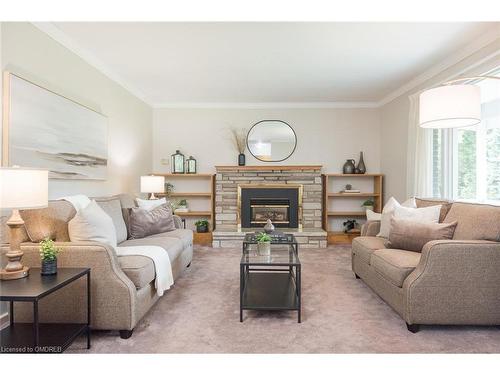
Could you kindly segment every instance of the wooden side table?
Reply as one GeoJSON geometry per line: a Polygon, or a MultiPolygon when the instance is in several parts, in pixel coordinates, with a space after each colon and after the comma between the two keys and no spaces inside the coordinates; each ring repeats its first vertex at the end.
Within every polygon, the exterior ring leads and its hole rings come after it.
{"type": "Polygon", "coordinates": [[[0,331],[0,353],[60,353],[67,349],[76,338],[85,332],[87,339],[87,350],[91,345],[90,321],[91,313],[91,307],[90,268],[59,268],[57,275],[41,276],[39,268],[31,268],[29,277],[16,280],[0,281],[0,301],[7,301],[11,304],[9,314],[10,322],[9,326],[0,331]],[[39,317],[38,304],[41,299],[77,280],[86,275],[87,287],[87,323],[39,323],[39,317]],[[33,323],[15,323],[14,302],[29,302],[33,304],[33,323]]]}

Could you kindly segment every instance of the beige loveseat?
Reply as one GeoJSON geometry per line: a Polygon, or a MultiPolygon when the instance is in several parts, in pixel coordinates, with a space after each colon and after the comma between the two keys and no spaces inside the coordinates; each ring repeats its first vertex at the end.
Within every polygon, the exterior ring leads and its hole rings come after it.
{"type": "MultiPolygon", "coordinates": [[[[352,245],[352,268],[357,278],[361,278],[370,287],[406,321],[408,329],[412,332],[417,332],[420,324],[441,325],[500,325],[500,207],[496,206],[462,203],[455,202],[448,206],[449,210],[444,217],[443,222],[458,222],[454,235],[452,240],[429,241],[424,247],[421,253],[397,249],[387,248],[385,239],[376,236],[379,231],[379,222],[367,222],[362,229],[362,236],[355,239],[352,245]]],[[[442,204],[447,202],[416,200],[422,205],[442,204]]]]}
{"type": "MultiPolygon", "coordinates": [[[[154,287],[155,271],[153,262],[150,258],[142,256],[118,256],[113,248],[105,244],[96,242],[69,242],[67,223],[76,213],[72,205],[65,201],[50,201],[48,208],[21,212],[27,231],[32,238],[49,237],[55,240],[57,246],[63,250],[58,257],[58,267],[91,267],[92,310],[91,328],[101,330],[119,330],[121,338],[129,338],[137,324],[159,298],[154,287]]],[[[162,247],[168,252],[172,265],[174,280],[190,265],[193,253],[193,234],[191,230],[181,229],[181,220],[174,215],[176,230],[154,235],[141,239],[128,240],[128,211],[134,204],[134,198],[128,195],[120,195],[113,197],[95,199],[112,218],[117,228],[122,224],[122,234],[118,233],[118,237],[122,239],[118,246],[153,245],[162,247]]],[[[42,299],[39,305],[41,322],[86,322],[86,287],[85,280],[80,280],[42,299]]],[[[24,242],[21,247],[24,252],[23,263],[28,266],[40,268],[39,247],[38,243],[24,242]]],[[[20,302],[15,304],[15,321],[32,321],[32,305],[20,302]]],[[[4,243],[1,249],[3,255],[9,249],[4,243]]],[[[2,265],[6,258],[2,255],[2,265]]],[[[29,241],[27,233],[24,240],[29,241]]]]}

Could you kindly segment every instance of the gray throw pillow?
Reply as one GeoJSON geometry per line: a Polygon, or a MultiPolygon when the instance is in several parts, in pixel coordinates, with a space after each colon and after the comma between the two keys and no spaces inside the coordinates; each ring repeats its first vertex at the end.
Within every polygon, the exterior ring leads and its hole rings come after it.
{"type": "Polygon", "coordinates": [[[130,239],[137,239],[156,234],[175,230],[174,218],[171,210],[169,206],[164,204],[150,211],[146,209],[138,207],[134,208],[131,208],[129,220],[130,224],[130,239]]]}
{"type": "Polygon", "coordinates": [[[391,227],[388,241],[385,245],[390,248],[420,252],[426,243],[433,240],[443,240],[452,239],[457,223],[456,221],[452,223],[442,223],[420,222],[409,220],[396,219],[392,218],[391,221],[391,227]]]}

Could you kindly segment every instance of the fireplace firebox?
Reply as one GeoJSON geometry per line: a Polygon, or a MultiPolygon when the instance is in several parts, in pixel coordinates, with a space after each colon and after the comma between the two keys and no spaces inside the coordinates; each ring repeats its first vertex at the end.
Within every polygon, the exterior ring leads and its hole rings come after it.
{"type": "Polygon", "coordinates": [[[241,228],[263,227],[269,218],[272,221],[275,227],[288,228],[300,228],[302,189],[302,185],[265,185],[259,186],[253,185],[247,186],[243,185],[238,187],[239,224],[241,228]]]}

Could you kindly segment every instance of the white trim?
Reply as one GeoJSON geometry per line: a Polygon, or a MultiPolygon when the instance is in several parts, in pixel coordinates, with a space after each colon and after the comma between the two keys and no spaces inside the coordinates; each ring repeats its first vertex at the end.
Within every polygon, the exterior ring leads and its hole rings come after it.
{"type": "Polygon", "coordinates": [[[164,109],[171,108],[175,109],[190,108],[231,108],[254,109],[298,108],[296,109],[319,108],[378,108],[377,102],[212,102],[214,103],[208,102],[173,102],[171,103],[158,103],[151,105],[155,109],[164,109]]]}
{"type": "MultiPolygon", "coordinates": [[[[430,79],[431,79],[444,71],[470,56],[477,51],[492,43],[499,38],[499,31],[495,28],[484,34],[473,42],[448,57],[417,76],[396,90],[387,95],[376,104],[380,107],[392,101],[430,79]]],[[[482,63],[498,55],[500,51],[498,51],[481,60],[482,63]]],[[[479,64],[476,63],[472,66],[468,66],[467,71],[479,64]]]]}
{"type": "Polygon", "coordinates": [[[90,52],[82,48],[71,38],[51,22],[31,22],[32,25],[49,36],[57,42],[78,56],[90,65],[113,81],[121,86],[131,94],[135,96],[142,101],[151,106],[147,99],[146,95],[140,90],[131,84],[114,72],[109,67],[90,52]]]}

